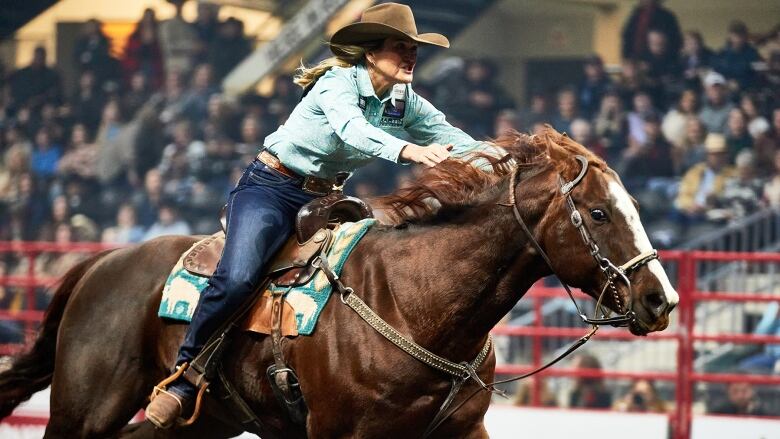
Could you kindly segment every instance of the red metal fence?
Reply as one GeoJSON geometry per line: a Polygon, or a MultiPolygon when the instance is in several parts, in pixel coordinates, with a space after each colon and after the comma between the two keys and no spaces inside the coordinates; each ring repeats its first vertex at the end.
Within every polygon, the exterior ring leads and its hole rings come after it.
{"type": "MultiPolygon", "coordinates": [[[[676,276],[671,276],[680,296],[680,302],[677,308],[677,323],[664,332],[651,334],[642,341],[650,343],[665,340],[676,341],[676,370],[667,372],[599,370],[586,370],[558,367],[551,368],[540,375],[552,377],[602,377],[608,379],[645,379],[674,382],[675,391],[675,410],[670,419],[673,439],[686,439],[690,437],[690,432],[694,399],[693,391],[695,383],[710,382],[718,383],[745,382],[760,385],[780,385],[780,375],[753,375],[726,373],[703,373],[694,371],[694,363],[696,343],[704,342],[739,343],[780,343],[780,337],[776,336],[735,333],[703,334],[695,331],[695,311],[698,304],[715,301],[730,302],[767,302],[780,300],[778,294],[759,294],[740,292],[702,291],[697,288],[698,269],[702,262],[735,262],[754,263],[759,262],[780,263],[780,254],[766,253],[700,252],[664,251],[661,255],[666,264],[676,265],[676,276]]],[[[543,364],[542,351],[542,339],[567,337],[573,340],[584,335],[586,329],[563,327],[551,327],[543,325],[542,305],[545,300],[562,297],[563,290],[555,288],[534,287],[522,300],[532,300],[535,317],[533,325],[520,327],[500,326],[494,329],[494,334],[498,334],[531,338],[533,350],[532,363],[523,365],[499,365],[495,371],[499,374],[514,375],[528,372],[543,364]]],[[[635,338],[625,330],[601,329],[592,340],[630,340],[635,338]]],[[[533,383],[532,405],[540,405],[540,386],[538,380],[533,383]]]]}
{"type": "MultiPolygon", "coordinates": [[[[702,262],[780,263],[780,254],[758,253],[698,252],[665,251],[661,254],[665,263],[676,267],[670,273],[680,295],[680,302],[676,311],[678,321],[664,332],[649,335],[642,342],[672,341],[676,343],[676,370],[663,372],[604,370],[577,370],[565,367],[553,367],[541,375],[552,377],[571,377],[598,376],[610,379],[650,379],[674,383],[676,410],[671,415],[672,439],[688,439],[690,432],[695,384],[703,382],[747,382],[766,385],[780,385],[780,376],[718,373],[702,373],[694,370],[695,343],[708,342],[751,343],[780,343],[780,337],[737,333],[706,334],[695,332],[695,312],[697,304],[714,301],[729,302],[766,302],[779,300],[778,295],[722,291],[701,291],[697,288],[698,268],[702,262]]],[[[0,242],[0,255],[12,253],[20,258],[27,258],[27,273],[0,276],[0,286],[24,288],[26,296],[26,309],[14,311],[0,310],[0,319],[23,322],[28,343],[44,312],[35,308],[37,288],[53,286],[58,279],[35,274],[35,259],[43,253],[85,252],[89,255],[112,247],[101,244],[74,244],[65,246],[51,243],[0,242]]],[[[543,326],[542,304],[547,300],[564,297],[560,288],[533,287],[523,300],[533,302],[535,322],[527,326],[497,326],[493,334],[523,338],[530,341],[532,348],[531,362],[527,364],[502,364],[497,367],[497,374],[520,374],[530,371],[543,363],[543,344],[545,339],[558,338],[577,339],[586,332],[586,328],[558,327],[543,326]]],[[[601,329],[593,340],[614,340],[627,341],[635,338],[625,330],[601,329]]],[[[16,353],[25,345],[23,343],[0,345],[0,355],[16,353]]],[[[532,398],[534,405],[540,405],[540,390],[537,379],[533,387],[532,398]]]]}

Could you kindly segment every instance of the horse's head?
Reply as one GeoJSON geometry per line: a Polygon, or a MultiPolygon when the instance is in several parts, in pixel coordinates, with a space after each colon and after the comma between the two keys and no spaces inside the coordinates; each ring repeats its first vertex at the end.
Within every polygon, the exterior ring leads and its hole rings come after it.
{"type": "MultiPolygon", "coordinates": [[[[669,322],[669,314],[680,299],[662,267],[641,223],[635,200],[627,192],[616,173],[607,167],[605,163],[567,137],[549,131],[544,141],[548,144],[546,152],[550,165],[548,171],[537,175],[555,194],[536,230],[541,246],[549,256],[552,269],[568,284],[579,288],[620,315],[626,315],[631,333],[641,335],[665,329],[669,322]]],[[[524,183],[515,186],[515,198],[523,199],[524,183]]]]}

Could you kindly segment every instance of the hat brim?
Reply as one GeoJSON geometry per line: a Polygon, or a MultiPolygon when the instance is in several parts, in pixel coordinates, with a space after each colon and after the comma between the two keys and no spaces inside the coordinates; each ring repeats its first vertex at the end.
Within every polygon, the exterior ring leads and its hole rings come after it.
{"type": "Polygon", "coordinates": [[[436,33],[425,33],[416,35],[412,35],[393,27],[383,23],[371,22],[359,22],[345,26],[333,34],[330,41],[330,47],[332,52],[338,55],[340,54],[336,46],[341,45],[350,45],[359,44],[391,37],[406,38],[421,44],[430,45],[446,48],[450,47],[449,40],[443,35],[436,33]]]}

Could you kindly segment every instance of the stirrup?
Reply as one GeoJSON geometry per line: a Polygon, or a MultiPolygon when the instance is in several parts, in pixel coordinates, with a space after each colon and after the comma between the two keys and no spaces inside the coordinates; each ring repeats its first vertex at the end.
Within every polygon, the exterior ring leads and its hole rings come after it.
{"type": "MultiPolygon", "coordinates": [[[[183,375],[183,373],[189,368],[189,363],[186,362],[176,367],[176,371],[171,375],[163,380],[154,387],[149,399],[152,400],[162,393],[171,394],[167,390],[167,386],[183,375]]],[[[199,386],[195,402],[195,406],[192,415],[187,419],[180,418],[176,421],[176,425],[180,427],[185,427],[193,424],[197,419],[199,415],[203,395],[210,384],[207,382],[199,386]]],[[[182,404],[181,398],[176,394],[176,399],[182,404]]]]}

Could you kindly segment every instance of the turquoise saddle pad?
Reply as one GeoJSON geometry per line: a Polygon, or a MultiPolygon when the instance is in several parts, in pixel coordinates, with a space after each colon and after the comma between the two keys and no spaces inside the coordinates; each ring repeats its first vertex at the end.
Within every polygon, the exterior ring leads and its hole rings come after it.
{"type": "MultiPolygon", "coordinates": [[[[159,317],[190,323],[201,292],[207,287],[209,278],[192,274],[183,268],[182,263],[186,251],[177,263],[165,283],[162,299],[158,313],[159,317]]],[[[308,283],[291,289],[270,284],[270,291],[286,291],[285,299],[294,309],[299,335],[309,335],[314,331],[318,317],[326,305],[333,287],[322,271],[318,271],[308,283]]],[[[341,272],[344,264],[359,241],[372,226],[376,223],[376,219],[365,219],[358,222],[341,224],[334,232],[334,239],[327,253],[328,263],[338,276],[341,272]]]]}

